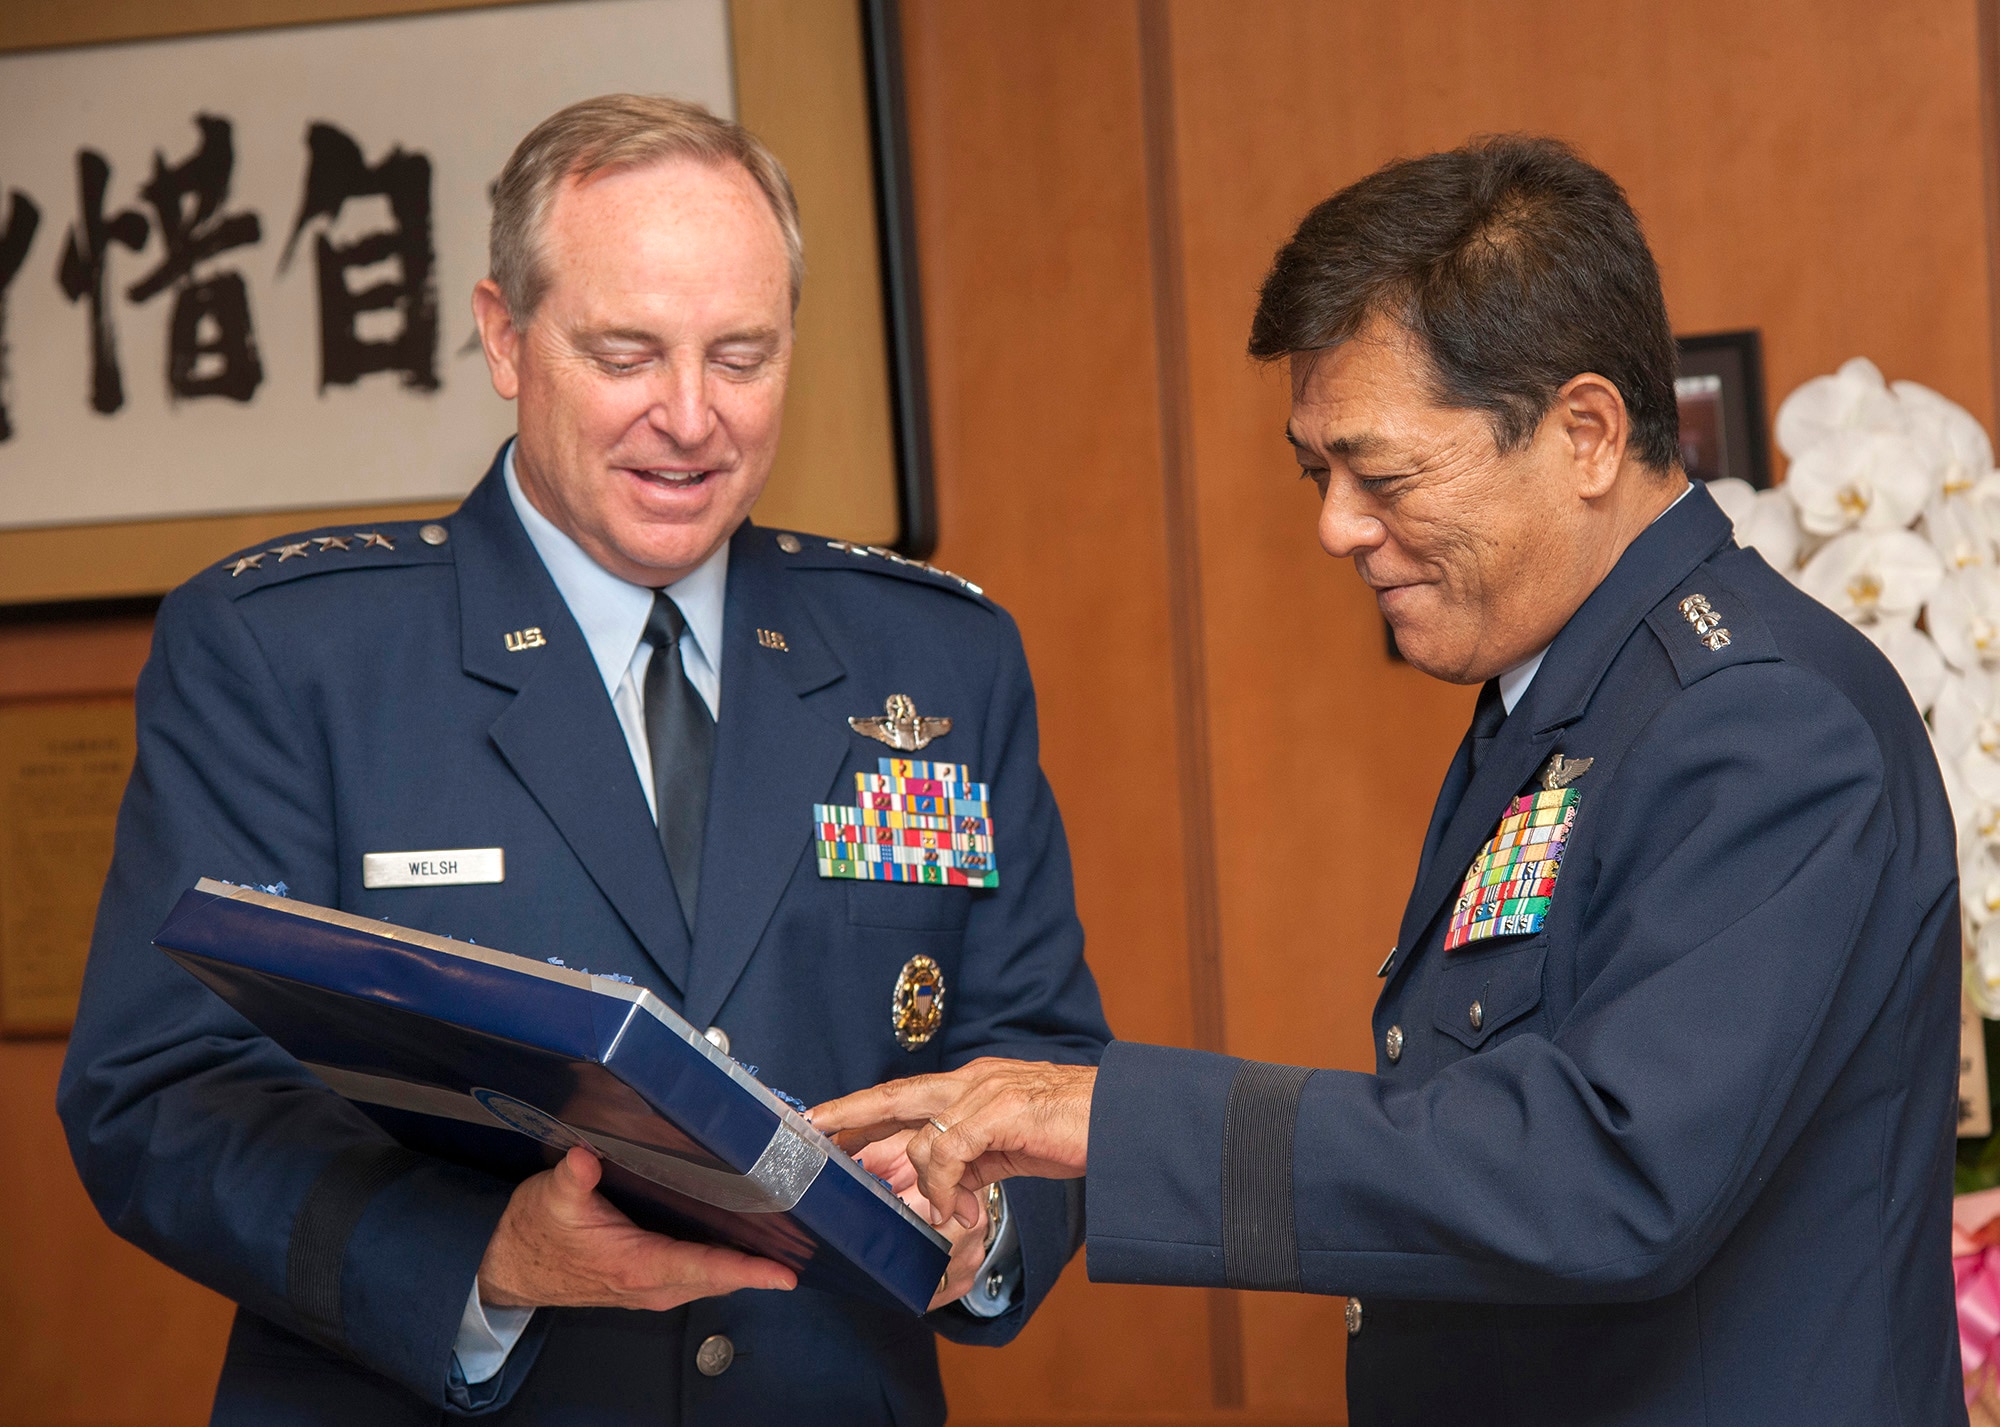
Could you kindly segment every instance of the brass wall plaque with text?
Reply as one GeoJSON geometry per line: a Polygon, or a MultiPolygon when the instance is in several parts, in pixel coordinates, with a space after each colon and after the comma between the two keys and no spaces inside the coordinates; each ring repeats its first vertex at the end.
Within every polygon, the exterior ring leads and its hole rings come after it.
{"type": "Polygon", "coordinates": [[[127,696],[32,701],[0,705],[0,1035],[65,1035],[74,1017],[96,908],[112,855],[116,814],[135,754],[133,701],[127,696]]]}

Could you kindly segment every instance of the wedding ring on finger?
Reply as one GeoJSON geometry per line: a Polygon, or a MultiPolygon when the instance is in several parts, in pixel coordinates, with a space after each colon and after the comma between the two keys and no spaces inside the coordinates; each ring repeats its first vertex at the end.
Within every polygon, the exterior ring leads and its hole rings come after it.
{"type": "Polygon", "coordinates": [[[941,1136],[949,1132],[950,1126],[934,1116],[928,1118],[928,1124],[941,1136]]]}

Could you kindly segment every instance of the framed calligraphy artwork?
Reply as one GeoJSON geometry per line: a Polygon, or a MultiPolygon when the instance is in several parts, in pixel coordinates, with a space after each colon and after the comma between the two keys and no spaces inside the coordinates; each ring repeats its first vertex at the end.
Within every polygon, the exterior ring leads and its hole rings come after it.
{"type": "Polygon", "coordinates": [[[670,93],[745,119],[788,160],[786,136],[809,134],[814,153],[796,167],[811,264],[786,444],[760,517],[881,544],[924,545],[929,523],[914,312],[902,313],[909,260],[893,67],[876,63],[895,27],[892,5],[808,7],[767,1],[675,0],[574,0],[0,55],[0,603],[155,594],[230,548],[333,511],[442,511],[470,488],[513,427],[512,409],[492,392],[471,319],[468,294],[485,271],[489,188],[516,141],[538,120],[574,99],[612,91],[670,93]],[[803,64],[838,65],[811,115],[797,112],[803,64]],[[847,141],[844,179],[827,174],[828,128],[847,141]],[[841,467],[845,442],[846,483],[806,471],[841,467]]]}

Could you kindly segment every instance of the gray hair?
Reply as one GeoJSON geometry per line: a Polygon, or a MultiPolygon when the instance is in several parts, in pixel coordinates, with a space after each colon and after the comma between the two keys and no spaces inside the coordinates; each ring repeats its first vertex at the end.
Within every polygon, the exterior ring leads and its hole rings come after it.
{"type": "Polygon", "coordinates": [[[541,250],[542,231],[557,192],[565,181],[680,158],[716,165],[740,164],[762,190],[780,227],[787,253],[792,307],[797,309],[804,273],[803,244],[796,199],[783,167],[762,141],[738,123],[716,116],[698,104],[663,96],[609,94],[573,103],[539,123],[515,148],[494,187],[489,250],[490,276],[501,292],[516,327],[526,327],[549,285],[541,250]]]}

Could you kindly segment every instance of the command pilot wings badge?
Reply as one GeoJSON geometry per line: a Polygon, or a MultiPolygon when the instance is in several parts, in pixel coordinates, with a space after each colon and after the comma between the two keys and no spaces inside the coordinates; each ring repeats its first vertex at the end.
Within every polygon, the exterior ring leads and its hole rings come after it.
{"type": "Polygon", "coordinates": [[[1560,791],[1590,770],[1595,759],[1589,757],[1567,759],[1560,753],[1556,753],[1549,761],[1539,776],[1540,786],[1547,791],[1560,791]]]}
{"type": "Polygon", "coordinates": [[[952,718],[919,716],[912,700],[905,694],[894,694],[886,701],[884,717],[850,717],[847,722],[854,731],[904,753],[922,750],[933,740],[951,732],[952,718]]]}

